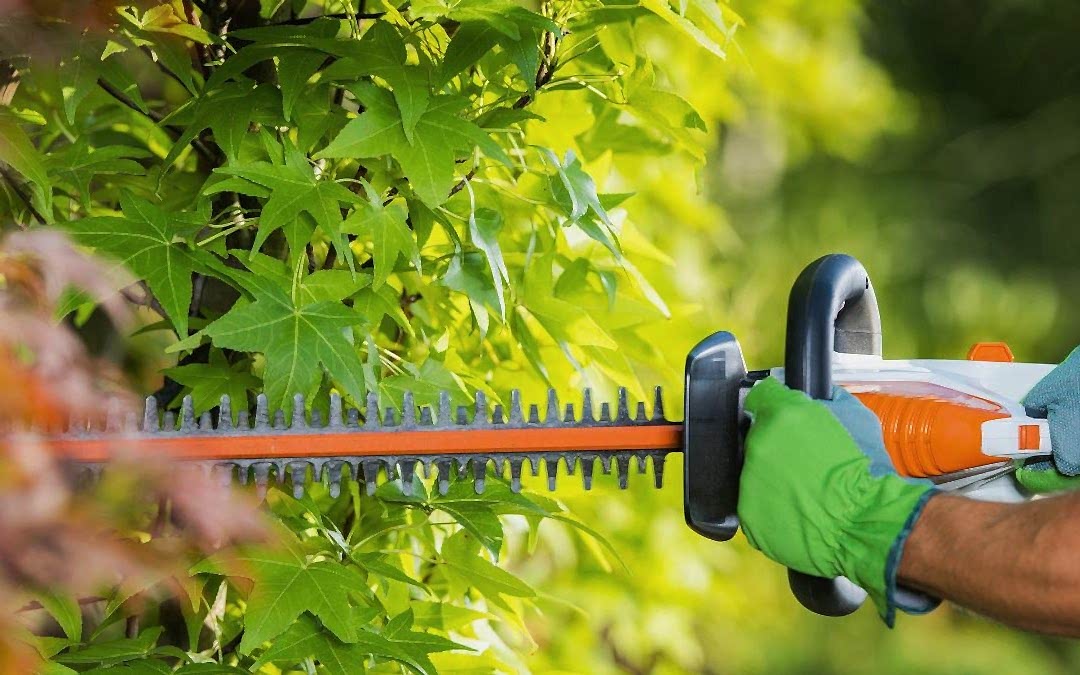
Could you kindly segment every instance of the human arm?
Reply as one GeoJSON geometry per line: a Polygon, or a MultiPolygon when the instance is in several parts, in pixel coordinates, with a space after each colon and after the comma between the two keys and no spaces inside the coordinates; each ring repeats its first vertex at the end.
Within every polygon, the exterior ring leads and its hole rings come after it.
{"type": "Polygon", "coordinates": [[[906,540],[898,570],[900,583],[948,600],[1015,627],[1050,634],[1080,637],[1080,527],[1080,492],[1018,504],[984,502],[943,494],[929,500],[906,540]]]}

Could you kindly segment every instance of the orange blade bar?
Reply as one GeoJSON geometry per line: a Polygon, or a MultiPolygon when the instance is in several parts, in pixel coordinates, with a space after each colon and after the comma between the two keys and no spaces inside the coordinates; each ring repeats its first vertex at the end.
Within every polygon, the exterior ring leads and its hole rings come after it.
{"type": "Polygon", "coordinates": [[[684,425],[678,424],[654,425],[453,430],[444,429],[371,432],[255,434],[170,436],[166,434],[128,437],[118,436],[94,438],[50,438],[45,443],[59,456],[76,461],[97,462],[107,461],[119,451],[132,449],[181,460],[221,460],[345,456],[480,454],[510,452],[543,452],[643,450],[681,450],[684,425]]]}

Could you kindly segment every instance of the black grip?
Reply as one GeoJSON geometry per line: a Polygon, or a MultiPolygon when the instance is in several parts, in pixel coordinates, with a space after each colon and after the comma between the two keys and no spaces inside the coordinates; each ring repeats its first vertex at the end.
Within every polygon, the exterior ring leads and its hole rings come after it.
{"type": "MultiPolygon", "coordinates": [[[[853,256],[834,254],[820,258],[805,268],[794,284],[789,298],[784,368],[786,384],[817,399],[832,399],[832,352],[881,355],[880,317],[874,291],[864,267],[853,256]]],[[[857,610],[866,598],[866,592],[844,577],[830,579],[812,576],[789,569],[789,583],[794,595],[807,609],[826,616],[844,616],[857,610]]]]}
{"type": "Polygon", "coordinates": [[[695,531],[714,540],[725,541],[733,537],[739,526],[737,511],[742,454],[738,407],[740,386],[747,373],[739,343],[731,333],[719,332],[701,341],[688,355],[685,368],[684,483],[684,512],[687,524],[695,531]]]}

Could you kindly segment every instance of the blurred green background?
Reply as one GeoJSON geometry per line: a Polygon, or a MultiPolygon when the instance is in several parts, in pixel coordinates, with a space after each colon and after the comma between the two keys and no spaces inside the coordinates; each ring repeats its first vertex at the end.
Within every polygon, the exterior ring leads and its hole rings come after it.
{"type": "MultiPolygon", "coordinates": [[[[765,0],[731,5],[746,20],[727,63],[709,59],[658,24],[648,51],[670,78],[666,84],[695,103],[710,125],[709,164],[698,173],[681,157],[617,167],[624,183],[638,193],[625,208],[639,231],[657,247],[651,261],[639,261],[672,304],[674,319],[654,327],[650,337],[665,349],[669,363],[658,365],[652,379],[679,393],[683,355],[696,340],[719,328],[737,333],[752,368],[781,363],[785,304],[790,284],[804,265],[825,252],[844,251],[864,261],[879,292],[887,357],[961,358],[974,340],[1007,340],[1020,360],[1057,362],[1077,343],[1080,321],[1074,309],[1080,277],[1074,258],[1080,249],[1080,5],[1062,0],[983,2],[892,2],[765,0]]],[[[642,476],[625,495],[605,485],[590,494],[560,491],[576,515],[608,537],[626,562],[625,571],[552,525],[534,554],[509,556],[519,572],[545,592],[544,618],[529,623],[535,644],[527,664],[534,672],[643,673],[1073,673],[1080,665],[1080,644],[1018,633],[948,606],[887,630],[869,607],[844,620],[809,615],[789,595],[784,571],[747,547],[741,535],[731,544],[718,544],[699,538],[683,525],[677,460],[662,491],[653,491],[642,476]]],[[[574,97],[550,94],[541,105],[574,106],[574,97]]]]}

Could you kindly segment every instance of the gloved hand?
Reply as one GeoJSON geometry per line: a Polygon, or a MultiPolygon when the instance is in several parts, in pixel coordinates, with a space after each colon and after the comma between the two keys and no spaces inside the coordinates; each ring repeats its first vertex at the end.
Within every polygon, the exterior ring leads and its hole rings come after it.
{"type": "Polygon", "coordinates": [[[930,611],[938,602],[896,587],[896,572],[907,536],[934,490],[928,481],[904,480],[896,474],[884,446],[881,428],[876,416],[847,392],[837,387],[832,402],[814,401],[801,392],[790,389],[772,377],[757,384],[748,395],[745,406],[753,421],[746,440],[746,455],[740,482],[738,513],[748,541],[768,557],[795,570],[821,577],[844,576],[865,589],[889,627],[893,626],[896,609],[915,612],[930,611]]]}
{"type": "Polygon", "coordinates": [[[1073,478],[1080,475],[1080,348],[1078,348],[1034,387],[1025,397],[1023,402],[1026,407],[1048,417],[1053,454],[1052,462],[1046,461],[1030,464],[1017,471],[1017,479],[1022,485],[1035,492],[1050,492],[1080,487],[1080,478],[1073,478]]]}

